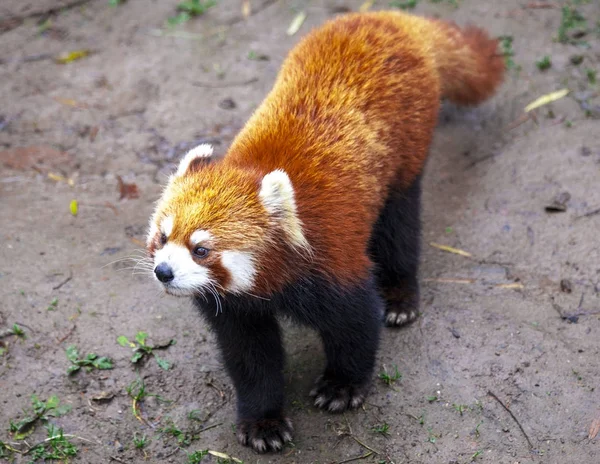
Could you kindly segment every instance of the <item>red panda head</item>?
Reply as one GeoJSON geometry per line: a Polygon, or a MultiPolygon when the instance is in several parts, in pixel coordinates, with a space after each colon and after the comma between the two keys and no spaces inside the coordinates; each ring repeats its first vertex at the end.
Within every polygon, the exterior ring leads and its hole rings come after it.
{"type": "Polygon", "coordinates": [[[282,243],[298,251],[309,249],[297,214],[293,187],[285,171],[276,170],[264,175],[255,171],[233,166],[225,162],[210,162],[212,146],[200,145],[188,153],[181,162],[177,171],[170,179],[151,219],[146,248],[154,261],[154,274],[168,293],[175,295],[192,295],[212,291],[236,294],[253,291],[257,286],[260,275],[265,273],[265,256],[280,251],[282,243]]]}

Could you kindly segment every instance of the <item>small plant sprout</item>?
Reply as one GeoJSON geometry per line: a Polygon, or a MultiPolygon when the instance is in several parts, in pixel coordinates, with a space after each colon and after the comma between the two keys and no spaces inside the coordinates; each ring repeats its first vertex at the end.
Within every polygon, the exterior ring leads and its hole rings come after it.
{"type": "Polygon", "coordinates": [[[98,357],[98,355],[94,353],[90,353],[81,359],[78,351],[75,346],[71,345],[66,350],[66,355],[71,364],[67,370],[67,374],[70,375],[78,371],[83,367],[88,372],[95,368],[101,370],[113,369],[112,360],[106,357],[98,357]]]}
{"type": "Polygon", "coordinates": [[[117,339],[118,344],[124,347],[131,347],[134,353],[131,359],[132,364],[136,364],[146,356],[153,355],[157,363],[162,369],[167,370],[173,365],[168,361],[159,357],[154,350],[160,349],[164,349],[171,345],[175,344],[175,340],[170,340],[164,343],[152,345],[147,344],[148,333],[139,331],[135,337],[135,342],[130,341],[126,336],[119,336],[117,339]]]}
{"type": "Polygon", "coordinates": [[[548,70],[552,65],[551,58],[547,55],[541,59],[537,61],[536,60],[536,65],[539,70],[542,71],[548,70]]]}
{"type": "Polygon", "coordinates": [[[400,380],[402,376],[398,369],[397,365],[393,365],[393,369],[394,369],[392,373],[388,373],[388,372],[385,366],[384,367],[384,371],[379,374],[379,378],[387,385],[390,386],[398,380],[400,380]]]}
{"type": "Polygon", "coordinates": [[[432,403],[438,400],[438,397],[436,396],[429,396],[426,398],[429,403],[432,403]]]}
{"type": "Polygon", "coordinates": [[[389,3],[389,7],[394,8],[396,8],[404,10],[414,9],[417,5],[418,4],[418,0],[394,0],[389,3]]]}
{"type": "Polygon", "coordinates": [[[203,15],[209,8],[213,7],[217,4],[216,0],[190,0],[179,3],[176,7],[179,12],[176,16],[169,18],[167,22],[171,25],[176,25],[184,23],[188,21],[193,17],[203,15]]]}
{"type": "Polygon", "coordinates": [[[25,333],[23,329],[17,324],[15,323],[9,331],[10,333],[11,334],[21,338],[25,339],[27,338],[25,333]]]}
{"type": "Polygon", "coordinates": [[[469,408],[467,405],[457,404],[452,404],[453,408],[462,416],[464,412],[469,410],[469,408]]]}
{"type": "Polygon", "coordinates": [[[144,400],[147,395],[145,388],[145,384],[141,378],[135,380],[129,385],[126,388],[127,393],[132,399],[132,410],[133,414],[140,422],[144,422],[140,415],[139,408],[139,403],[144,400]]]}
{"type": "Polygon", "coordinates": [[[378,424],[372,427],[372,432],[380,434],[384,436],[384,437],[388,437],[389,435],[389,429],[390,425],[385,422],[382,424],[378,424]]]}
{"type": "Polygon", "coordinates": [[[434,433],[432,430],[432,428],[428,428],[428,437],[427,442],[434,444],[436,443],[438,437],[434,433]]]}
{"type": "Polygon", "coordinates": [[[578,10],[570,6],[563,6],[561,10],[561,22],[559,27],[557,40],[561,43],[565,44],[570,43],[575,44],[579,42],[572,37],[571,32],[576,29],[580,29],[584,28],[586,24],[586,20],[578,10]]]}
{"type": "Polygon", "coordinates": [[[479,450],[478,450],[471,456],[470,460],[471,462],[475,461],[475,459],[483,453],[483,451],[479,450]]]}
{"type": "Polygon", "coordinates": [[[480,433],[479,429],[483,422],[484,421],[480,421],[477,425],[474,430],[475,437],[478,438],[480,437],[480,433]]]}
{"type": "Polygon", "coordinates": [[[58,298],[54,297],[56,298],[53,298],[49,305],[47,309],[49,311],[55,311],[57,308],[58,302],[58,298]]]}
{"type": "Polygon", "coordinates": [[[594,84],[596,84],[597,80],[597,74],[596,70],[592,69],[587,69],[586,71],[586,75],[589,83],[593,85],[594,84]]]}
{"type": "Polygon", "coordinates": [[[140,435],[139,436],[137,432],[134,432],[133,443],[135,448],[140,450],[144,448],[147,444],[148,440],[146,434],[140,435]]]}
{"type": "Polygon", "coordinates": [[[500,37],[500,43],[502,52],[505,58],[506,69],[512,69],[516,67],[516,65],[512,57],[514,56],[513,43],[513,37],[508,35],[500,37]]]}
{"type": "Polygon", "coordinates": [[[207,450],[199,450],[192,453],[188,454],[188,458],[187,463],[190,464],[198,464],[202,462],[203,458],[209,454],[207,450]]]}
{"type": "Polygon", "coordinates": [[[192,438],[189,433],[182,430],[171,420],[169,420],[167,425],[159,431],[165,434],[171,435],[175,438],[180,446],[188,446],[191,444],[192,438]]]}

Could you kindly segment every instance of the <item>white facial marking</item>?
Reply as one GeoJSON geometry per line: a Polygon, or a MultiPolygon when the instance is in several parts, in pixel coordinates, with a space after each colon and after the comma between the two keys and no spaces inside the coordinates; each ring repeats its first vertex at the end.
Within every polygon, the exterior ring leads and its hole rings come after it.
{"type": "Polygon", "coordinates": [[[164,247],[156,252],[154,259],[154,265],[155,267],[164,262],[171,267],[174,277],[174,279],[165,286],[168,293],[179,295],[192,295],[198,292],[203,287],[210,282],[209,270],[205,267],[197,264],[192,258],[189,251],[186,247],[172,243],[167,243],[164,247]]]}
{"type": "Polygon", "coordinates": [[[147,245],[151,245],[150,244],[155,237],[158,232],[158,228],[154,217],[152,217],[150,221],[149,228],[147,236],[147,245]]]}
{"type": "Polygon", "coordinates": [[[202,230],[198,230],[191,234],[190,241],[192,245],[196,245],[204,241],[210,240],[212,236],[211,235],[208,231],[202,230]]]}
{"type": "Polygon", "coordinates": [[[266,210],[271,214],[279,213],[282,217],[282,227],[293,245],[301,248],[310,253],[311,251],[310,246],[303,233],[301,222],[297,214],[296,203],[294,197],[294,190],[291,182],[286,172],[278,169],[271,172],[264,176],[261,185],[259,196],[266,210]]]}
{"type": "Polygon", "coordinates": [[[169,216],[162,220],[160,225],[161,231],[167,238],[171,235],[173,227],[173,221],[174,223],[173,217],[169,216]]]}
{"type": "Polygon", "coordinates": [[[202,144],[190,150],[184,157],[180,163],[175,176],[180,176],[184,175],[193,161],[198,158],[211,158],[213,151],[213,147],[209,144],[202,144]]]}
{"type": "Polygon", "coordinates": [[[247,291],[253,287],[256,270],[254,264],[254,259],[251,253],[236,251],[223,251],[221,257],[223,266],[229,271],[231,278],[231,282],[229,287],[227,290],[233,293],[237,293],[247,291]]]}

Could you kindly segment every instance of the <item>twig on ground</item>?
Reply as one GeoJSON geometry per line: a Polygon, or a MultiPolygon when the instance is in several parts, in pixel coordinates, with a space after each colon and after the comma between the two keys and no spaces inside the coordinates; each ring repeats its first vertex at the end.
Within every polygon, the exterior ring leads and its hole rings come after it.
{"type": "Polygon", "coordinates": [[[375,453],[373,452],[369,452],[365,454],[364,455],[351,458],[340,461],[336,461],[336,463],[334,464],[342,464],[354,461],[365,459],[373,455],[375,453]]]}
{"type": "Polygon", "coordinates": [[[575,217],[576,220],[579,219],[587,217],[590,217],[595,215],[600,214],[600,208],[597,208],[582,215],[575,217]]]}
{"type": "Polygon", "coordinates": [[[381,453],[372,448],[361,441],[355,436],[352,434],[351,433],[351,438],[360,445],[370,451],[375,454],[380,455],[381,453]]]}
{"type": "Polygon", "coordinates": [[[204,428],[197,432],[200,433],[204,432],[213,428],[215,428],[223,424],[224,423],[218,423],[204,428]]]}
{"type": "Polygon", "coordinates": [[[530,448],[533,449],[534,447],[532,443],[524,429],[516,417],[508,407],[500,400],[496,394],[495,394],[490,390],[488,390],[488,395],[489,395],[493,398],[507,411],[514,421],[518,426],[525,438],[530,448]]]}
{"type": "Polygon", "coordinates": [[[73,324],[72,328],[62,337],[59,339],[57,339],[57,343],[60,344],[64,342],[65,340],[71,336],[76,328],[76,324],[73,324]]]}
{"type": "Polygon", "coordinates": [[[73,276],[72,274],[72,270],[69,270],[69,276],[61,282],[52,288],[53,290],[57,290],[59,289],[71,280],[73,276]]]}
{"type": "Polygon", "coordinates": [[[117,457],[110,455],[109,458],[111,460],[113,460],[120,463],[124,464],[128,464],[128,463],[124,461],[117,457]]]}
{"type": "Polygon", "coordinates": [[[0,59],[0,65],[11,63],[23,63],[40,61],[53,58],[53,55],[48,53],[41,54],[31,55],[19,58],[12,58],[0,59]]]}

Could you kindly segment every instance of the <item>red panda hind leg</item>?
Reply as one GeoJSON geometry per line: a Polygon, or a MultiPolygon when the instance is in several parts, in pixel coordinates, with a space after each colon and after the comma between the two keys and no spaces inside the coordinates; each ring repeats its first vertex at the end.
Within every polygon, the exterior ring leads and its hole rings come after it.
{"type": "Polygon", "coordinates": [[[419,284],[417,279],[420,250],[420,200],[421,192],[420,177],[419,175],[408,189],[392,188],[383,209],[373,230],[370,245],[370,253],[376,267],[376,274],[379,287],[386,301],[385,325],[393,327],[397,327],[405,325],[417,319],[419,308],[419,284]]]}

